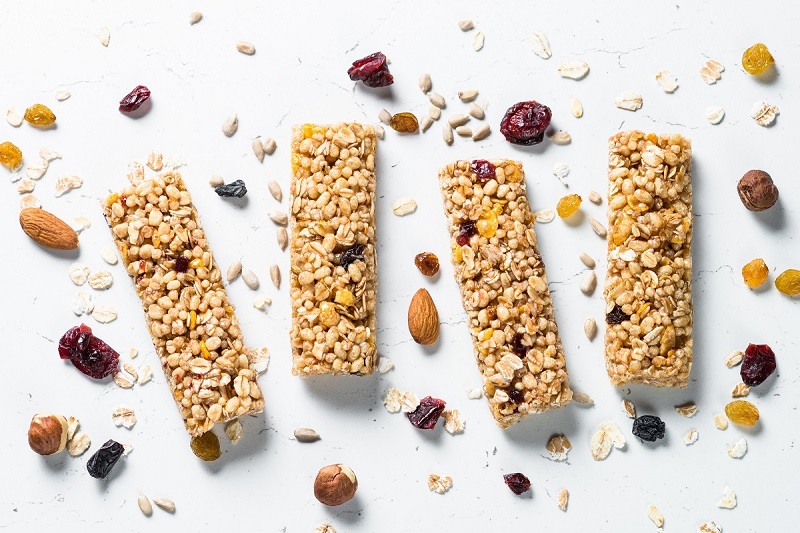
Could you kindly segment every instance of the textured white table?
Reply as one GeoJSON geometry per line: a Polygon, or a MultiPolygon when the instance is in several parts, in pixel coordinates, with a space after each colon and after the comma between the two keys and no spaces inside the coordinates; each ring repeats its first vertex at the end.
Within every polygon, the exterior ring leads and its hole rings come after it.
{"type": "MultiPolygon", "coordinates": [[[[188,163],[182,168],[221,266],[240,257],[261,276],[262,290],[275,301],[266,314],[250,306],[256,295],[239,280],[228,288],[250,347],[268,346],[274,359],[261,381],[268,401],[265,414],[245,420],[247,435],[235,448],[223,438],[223,458],[205,465],[193,455],[151,345],[137,298],[120,265],[113,267],[114,285],[93,299],[118,307],[120,319],[106,326],[84,319],[126,358],[129,347],[140,349],[135,363],[155,366],[154,382],[131,390],[89,380],[57,357],[55,343],[66,329],[81,322],[70,310],[75,288],[66,275],[75,255],[47,253],[29,240],[17,228],[18,194],[9,182],[0,200],[4,234],[4,438],[0,443],[0,530],[53,531],[68,523],[82,531],[208,529],[308,532],[325,520],[342,532],[435,531],[653,531],[644,509],[651,503],[663,510],[666,531],[687,531],[712,518],[729,533],[776,530],[799,503],[792,474],[798,467],[798,301],[779,295],[772,285],[776,272],[800,265],[797,239],[800,193],[796,168],[797,65],[800,57],[787,1],[765,18],[751,1],[617,6],[598,2],[558,3],[412,2],[293,5],[273,2],[140,2],[124,4],[4,2],[0,7],[3,80],[0,109],[44,102],[58,114],[58,127],[50,132],[0,123],[0,140],[14,140],[32,163],[41,146],[62,152],[34,191],[46,207],[68,220],[86,214],[93,225],[81,234],[79,260],[97,269],[105,266],[98,251],[111,241],[98,205],[105,194],[124,185],[128,161],[145,158],[152,147],[188,163]],[[593,343],[586,340],[581,326],[588,315],[603,323],[602,290],[587,298],[579,292],[582,250],[596,257],[602,283],[605,245],[585,222],[574,228],[558,220],[537,228],[574,388],[594,396],[594,408],[571,405],[502,431],[492,421],[484,400],[468,400],[464,390],[480,384],[451,267],[436,172],[455,158],[512,157],[523,161],[533,209],[551,208],[567,191],[550,172],[556,161],[570,164],[569,192],[605,191],[606,138],[620,128],[683,133],[694,141],[695,362],[688,390],[616,389],[608,384],[602,359],[602,329],[593,343]],[[453,147],[443,145],[438,122],[424,135],[401,138],[390,130],[379,147],[379,351],[396,363],[395,371],[362,379],[301,379],[290,376],[286,280],[279,292],[269,284],[268,266],[277,261],[288,279],[288,255],[278,249],[267,210],[282,208],[267,193],[266,181],[277,178],[288,197],[290,126],[295,123],[346,120],[375,121],[380,108],[424,114],[429,104],[417,87],[418,74],[427,71],[448,102],[444,117],[466,109],[454,96],[460,89],[479,88],[494,133],[480,144],[457,138],[453,147]],[[717,431],[711,421],[728,400],[739,373],[721,364],[726,355],[750,342],[769,343],[778,355],[778,375],[749,395],[763,413],[758,429],[717,431]],[[573,144],[522,149],[507,144],[499,133],[499,121],[508,105],[533,97],[552,107],[555,125],[572,133],[573,144]],[[462,435],[419,431],[381,406],[385,391],[392,386],[442,398],[462,412],[468,426],[462,435]],[[25,434],[30,417],[41,410],[78,416],[94,444],[84,457],[38,457],[28,449],[25,434]],[[326,508],[313,499],[312,483],[318,467],[337,461],[351,465],[361,482],[356,499],[338,508],[326,508]],[[440,345],[431,351],[412,342],[406,328],[407,302],[419,286],[431,290],[443,321],[440,345]],[[759,216],[746,211],[736,197],[735,182],[750,167],[770,171],[782,191],[779,206],[759,216]],[[389,55],[396,82],[389,91],[374,91],[348,81],[348,64],[378,49],[389,55]],[[666,421],[668,437],[653,446],[634,439],[619,406],[622,396],[666,421]],[[109,437],[136,445],[106,482],[90,478],[84,469],[87,458],[109,437]],[[600,422],[614,419],[629,436],[628,448],[599,463],[591,459],[588,442],[600,422]],[[780,75],[772,83],[757,82],[739,67],[744,48],[763,39],[774,53],[780,75]],[[139,120],[117,113],[117,101],[138,83],[153,90],[152,109],[139,120]],[[250,190],[243,208],[217,197],[206,183],[212,174],[246,181],[250,190]],[[759,255],[771,266],[770,289],[751,293],[738,273],[744,263],[759,255]],[[175,499],[178,511],[145,518],[135,506],[138,492],[175,499]],[[544,443],[555,432],[566,432],[574,446],[566,464],[549,461],[544,443]],[[759,98],[778,105],[782,113],[771,129],[755,125],[748,113],[759,98]],[[414,254],[433,250],[443,260],[441,275],[431,282],[413,268],[414,254]],[[533,481],[533,496],[516,497],[503,485],[502,473],[524,471],[533,481]],[[591,64],[589,76],[580,82],[559,78],[556,66],[575,57],[591,64]],[[55,178],[69,171],[84,177],[84,187],[59,198],[52,196],[55,178]],[[477,54],[455,22],[470,17],[486,36],[485,48],[477,54]],[[140,420],[132,430],[114,427],[109,413],[121,403],[134,408],[140,420]],[[258,164],[249,142],[256,134],[277,139],[277,153],[258,164]],[[554,56],[546,62],[532,54],[529,38],[534,29],[548,33],[554,56]],[[614,96],[628,90],[641,92],[645,107],[634,113],[614,108],[614,96]],[[697,72],[708,57],[727,65],[720,82],[708,87],[697,72]],[[454,488],[442,496],[427,491],[426,477],[433,472],[454,477],[454,488]],[[402,195],[416,198],[420,209],[404,219],[393,216],[390,207],[402,195]],[[316,427],[324,439],[311,445],[294,442],[291,431],[298,426],[316,427]],[[653,79],[662,68],[678,75],[680,88],[666,95],[653,79]],[[726,447],[745,434],[751,449],[741,461],[727,457],[726,447]],[[734,511],[716,508],[726,483],[736,490],[740,503],[734,511]],[[239,132],[229,140],[220,133],[221,122],[231,113],[239,114],[239,132]],[[727,117],[718,127],[705,122],[705,107],[723,105],[727,117]],[[693,399],[700,408],[694,419],[679,417],[673,406],[693,399]],[[583,100],[585,117],[573,119],[566,104],[573,95],[583,100]],[[565,486],[572,493],[567,513],[556,509],[556,495],[565,486]],[[237,39],[254,42],[258,52],[250,58],[234,50],[237,39]],[[686,448],[680,437],[693,426],[701,432],[699,442],[686,448]],[[104,49],[97,37],[103,25],[111,29],[110,45],[104,49]],[[72,98],[57,103],[55,89],[69,88],[72,98]],[[203,11],[203,22],[189,26],[189,12],[203,11]]],[[[606,209],[584,202],[584,213],[603,219],[606,209]]]]}

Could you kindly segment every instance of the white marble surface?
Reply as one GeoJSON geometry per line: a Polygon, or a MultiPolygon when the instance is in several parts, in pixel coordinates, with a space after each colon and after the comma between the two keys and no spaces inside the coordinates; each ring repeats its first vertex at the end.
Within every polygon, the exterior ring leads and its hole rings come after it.
{"type": "MultiPolygon", "coordinates": [[[[666,518],[665,531],[690,531],[712,518],[728,533],[777,530],[799,504],[793,473],[798,467],[798,301],[779,295],[771,283],[780,270],[799,267],[800,187],[796,167],[797,67],[796,10],[783,1],[768,9],[749,2],[638,3],[420,2],[369,3],[185,2],[14,2],[0,4],[2,67],[0,110],[43,102],[56,111],[58,127],[47,132],[0,123],[0,139],[17,143],[31,164],[42,146],[62,152],[34,191],[46,208],[69,220],[85,214],[93,225],[81,234],[80,254],[53,254],[39,248],[17,229],[17,187],[7,182],[2,193],[4,306],[4,437],[0,442],[0,531],[53,531],[67,524],[79,531],[209,529],[306,532],[327,520],[340,532],[439,531],[652,531],[646,505],[657,504],[666,518]],[[503,432],[494,425],[484,400],[468,400],[464,390],[480,384],[448,255],[448,242],[436,180],[437,168],[458,157],[514,157],[523,161],[533,209],[551,208],[567,191],[550,172],[558,160],[570,165],[569,192],[605,191],[606,138],[622,127],[683,133],[694,140],[695,240],[695,362],[688,390],[616,389],[608,384],[602,360],[602,332],[590,343],[581,331],[585,317],[603,318],[602,290],[587,298],[579,292],[582,250],[596,257],[602,281],[605,246],[585,221],[574,228],[558,220],[537,227],[574,388],[592,394],[597,404],[589,409],[574,405],[536,417],[503,432]],[[223,438],[224,456],[212,465],[195,459],[162,375],[133,391],[91,381],[57,358],[56,341],[66,329],[81,322],[70,310],[75,288],[66,273],[74,259],[102,269],[101,248],[111,242],[98,205],[101,198],[124,184],[128,161],[145,158],[152,147],[188,162],[183,170],[220,265],[240,258],[258,274],[274,305],[264,314],[250,306],[256,295],[239,280],[229,288],[249,346],[270,348],[273,363],[261,380],[268,401],[265,414],[245,420],[247,435],[235,448],[223,438]],[[392,372],[363,379],[292,378],[288,339],[289,309],[285,280],[280,292],[269,285],[268,268],[275,261],[287,275],[288,255],[278,249],[266,211],[281,208],[266,191],[269,178],[289,184],[289,129],[294,123],[346,120],[375,121],[380,108],[424,114],[429,104],[417,87],[417,77],[426,70],[448,102],[445,117],[465,109],[454,96],[461,89],[478,88],[494,133],[485,141],[442,144],[439,122],[423,135],[401,138],[390,130],[379,147],[379,350],[397,364],[392,372]],[[716,430],[711,419],[728,401],[739,374],[721,363],[728,353],[752,342],[769,343],[778,355],[778,375],[751,393],[763,416],[756,431],[716,430]],[[552,107],[555,125],[572,133],[573,144],[520,149],[504,142],[498,123],[508,105],[533,97],[552,107]],[[462,435],[419,431],[382,407],[383,394],[392,386],[442,398],[462,412],[468,426],[462,435]],[[38,457],[28,449],[25,434],[30,417],[41,410],[77,416],[94,443],[85,457],[38,457]],[[312,483],[318,467],[337,461],[351,465],[361,482],[356,499],[338,508],[326,508],[313,499],[312,483]],[[437,348],[424,350],[411,341],[405,324],[408,301],[419,286],[431,291],[444,322],[437,348]],[[770,171],[782,192],[779,205],[762,215],[747,212],[736,197],[736,180],[751,167],[770,171]],[[396,81],[390,90],[374,91],[350,82],[345,72],[352,61],[378,50],[388,54],[396,81]],[[634,439],[619,404],[622,396],[633,400],[641,413],[658,413],[667,423],[667,438],[653,446],[634,439]],[[109,437],[136,445],[106,482],[86,474],[86,459],[109,437]],[[739,66],[743,49],[763,39],[777,58],[779,76],[769,83],[753,79],[739,66]],[[589,456],[590,435],[602,421],[615,420],[629,437],[628,447],[597,463],[589,456]],[[138,83],[153,90],[152,108],[139,120],[117,113],[117,101],[138,83]],[[217,197],[206,183],[212,174],[247,181],[250,192],[242,208],[217,197]],[[770,289],[752,292],[741,283],[740,266],[759,255],[771,266],[770,289]],[[144,518],[135,504],[138,492],[175,499],[178,512],[144,518]],[[427,249],[444,259],[441,275],[431,282],[412,268],[412,257],[427,249]],[[574,446],[566,464],[549,461],[544,445],[555,432],[566,432],[574,446]],[[771,129],[755,125],[748,113],[759,98],[780,106],[781,114],[771,129]],[[502,483],[502,473],[524,471],[533,481],[533,497],[515,497],[502,483]],[[579,82],[558,78],[556,66],[573,57],[590,63],[591,74],[579,82]],[[85,186],[58,199],[52,195],[56,178],[69,171],[83,176],[85,186]],[[485,48],[477,54],[455,22],[470,17],[486,36],[485,48]],[[260,165],[251,152],[250,139],[257,135],[275,137],[278,150],[260,165]],[[135,408],[139,421],[132,430],[114,427],[109,413],[121,403],[135,408]],[[645,107],[634,113],[614,108],[614,96],[628,89],[642,93],[645,107]],[[546,62],[532,53],[529,38],[535,29],[548,33],[554,56],[546,62]],[[698,70],[709,57],[727,66],[717,85],[705,85],[698,70]],[[442,496],[427,491],[426,477],[433,472],[454,477],[454,488],[442,496]],[[419,210],[405,219],[393,216],[390,205],[402,195],[417,198],[419,210]],[[680,88],[666,95],[653,78],[663,68],[677,74],[680,88]],[[316,427],[323,440],[301,445],[291,438],[296,426],[316,427]],[[728,458],[726,448],[744,434],[751,449],[741,461],[728,458]],[[736,491],[740,503],[734,511],[716,508],[726,484],[736,491]],[[710,104],[725,107],[725,121],[712,127],[703,116],[710,104]],[[219,131],[224,118],[238,112],[239,132],[229,139],[219,131]],[[700,410],[691,420],[674,413],[673,406],[693,399],[700,410]],[[575,120],[567,109],[570,97],[581,98],[586,115],[575,120]],[[250,58],[234,50],[237,39],[254,42],[258,52],[250,58]],[[572,493],[568,512],[557,510],[556,495],[565,486],[572,493]],[[680,437],[697,427],[700,441],[686,448],[680,437]],[[104,25],[110,29],[110,46],[102,47],[97,36],[104,25]],[[54,91],[69,88],[72,98],[57,103],[54,91]],[[189,12],[203,11],[203,21],[190,27],[189,12]]],[[[137,365],[158,365],[132,285],[120,265],[112,267],[114,286],[92,296],[119,309],[119,320],[105,326],[86,318],[97,334],[124,354],[138,347],[137,365]]],[[[606,208],[584,202],[584,213],[602,219],[606,208]]]]}

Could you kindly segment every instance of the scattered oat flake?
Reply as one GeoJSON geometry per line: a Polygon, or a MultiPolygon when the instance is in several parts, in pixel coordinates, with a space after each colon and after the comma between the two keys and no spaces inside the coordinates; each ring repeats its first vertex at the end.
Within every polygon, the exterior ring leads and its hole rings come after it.
{"type": "Polygon", "coordinates": [[[95,306],[91,314],[92,317],[100,323],[109,323],[117,319],[117,311],[112,307],[108,305],[104,304],[100,304],[95,306]]]}
{"type": "Polygon", "coordinates": [[[716,428],[720,430],[726,430],[728,426],[728,422],[724,414],[718,414],[714,416],[714,423],[716,428]]]}
{"type": "Polygon", "coordinates": [[[58,152],[53,151],[46,148],[42,148],[39,153],[40,157],[45,161],[50,162],[56,159],[61,159],[62,155],[58,152]]]}
{"type": "Polygon", "coordinates": [[[20,200],[20,209],[33,208],[40,208],[42,207],[41,203],[38,198],[31,194],[27,194],[22,196],[20,200]]]}
{"type": "Polygon", "coordinates": [[[697,441],[699,437],[699,432],[695,429],[690,429],[683,437],[683,441],[686,446],[692,445],[697,441]]]}
{"type": "Polygon", "coordinates": [[[452,434],[455,434],[463,432],[465,428],[465,423],[462,419],[458,409],[445,409],[441,415],[445,422],[445,430],[452,434]]]}
{"type": "Polygon", "coordinates": [[[558,502],[557,504],[559,509],[566,512],[569,498],[569,491],[566,489],[562,489],[558,495],[558,502]]]}
{"type": "Polygon", "coordinates": [[[57,101],[64,101],[70,98],[71,94],[72,93],[68,90],[57,90],[55,93],[55,97],[57,101]]]}
{"type": "Polygon", "coordinates": [[[557,71],[561,77],[577,80],[583,79],[589,73],[589,65],[583,61],[573,60],[563,64],[558,67],[557,71]]]}
{"type": "Polygon", "coordinates": [[[734,491],[728,486],[726,486],[723,491],[723,497],[717,503],[718,507],[725,509],[731,509],[735,508],[737,504],[736,495],[734,491]]]}
{"type": "Polygon", "coordinates": [[[721,74],[726,68],[720,63],[714,60],[709,60],[701,67],[700,74],[703,80],[708,84],[714,84],[721,79],[721,74]]]}
{"type": "Polygon", "coordinates": [[[99,36],[98,36],[101,43],[104,47],[108,47],[110,39],[110,32],[108,28],[107,27],[103,27],[100,31],[99,36]]]}
{"type": "Polygon", "coordinates": [[[729,369],[741,363],[743,359],[744,353],[738,350],[731,353],[725,360],[725,364],[729,369]]]}
{"type": "Polygon", "coordinates": [[[694,402],[690,402],[679,406],[675,406],[675,411],[679,414],[685,417],[689,418],[693,416],[697,413],[698,408],[694,402]]]}
{"type": "Polygon", "coordinates": [[[112,420],[117,427],[123,426],[127,429],[131,429],[135,424],[137,420],[133,409],[123,406],[118,406],[112,413],[112,420]]]}
{"type": "Polygon", "coordinates": [[[612,448],[612,438],[604,431],[599,429],[593,436],[591,440],[591,453],[594,460],[599,461],[607,458],[612,448]]]}
{"type": "Polygon", "coordinates": [[[568,454],[572,447],[572,446],[568,438],[562,434],[558,434],[551,437],[546,446],[546,448],[553,460],[559,462],[566,461],[568,454]]]}
{"type": "Polygon", "coordinates": [[[728,450],[727,452],[730,457],[736,459],[742,458],[747,452],[748,448],[746,438],[742,437],[735,442],[728,450]]]}
{"type": "Polygon", "coordinates": [[[6,119],[9,124],[14,127],[18,127],[22,124],[23,116],[18,113],[15,108],[11,108],[7,110],[6,119]]]}
{"type": "Polygon", "coordinates": [[[732,391],[732,397],[736,398],[743,397],[747,396],[749,394],[750,388],[749,386],[742,382],[741,382],[736,385],[732,391]]]}
{"type": "Polygon", "coordinates": [[[722,533],[722,528],[718,526],[714,521],[710,521],[702,524],[698,527],[697,533],[722,533]]]}
{"type": "Polygon", "coordinates": [[[616,107],[624,110],[635,111],[641,108],[643,104],[642,96],[639,93],[627,91],[620,94],[615,98],[614,102],[616,107]]]}
{"type": "Polygon", "coordinates": [[[569,166],[564,162],[556,162],[553,168],[553,173],[563,184],[567,185],[567,178],[570,172],[569,166]]]}
{"type": "Polygon", "coordinates": [[[137,384],[142,385],[147,383],[152,380],[153,373],[152,369],[149,365],[145,365],[140,368],[138,377],[137,384]]]}
{"type": "Polygon", "coordinates": [[[43,158],[35,163],[27,166],[26,169],[26,173],[27,177],[33,180],[38,180],[42,178],[46,172],[49,166],[49,161],[43,158]]]}
{"type": "Polygon", "coordinates": [[[82,186],[83,180],[78,176],[74,174],[64,174],[56,180],[55,187],[55,196],[59,197],[66,193],[70,190],[78,188],[82,186]]]}
{"type": "Polygon", "coordinates": [[[104,290],[108,288],[112,285],[113,281],[112,275],[109,271],[103,270],[99,270],[91,273],[88,278],[88,283],[91,288],[98,290],[104,290]]]}
{"type": "Polygon", "coordinates": [[[620,449],[624,448],[626,444],[626,440],[624,435],[617,424],[612,421],[608,421],[600,424],[600,430],[603,431],[611,438],[614,448],[620,449]]]}
{"type": "Polygon", "coordinates": [[[254,369],[259,375],[263,373],[267,370],[270,360],[270,356],[267,348],[260,348],[257,352],[253,353],[251,358],[254,369]]]}
{"type": "Polygon", "coordinates": [[[238,418],[236,418],[226,423],[224,429],[226,435],[231,442],[235,445],[242,437],[244,433],[244,429],[243,426],[238,418]]]}
{"type": "Polygon", "coordinates": [[[595,402],[588,394],[581,392],[573,392],[573,400],[580,404],[586,405],[593,406],[595,402]]]}
{"type": "Polygon", "coordinates": [[[652,505],[648,505],[646,512],[648,517],[657,527],[661,528],[664,523],[664,519],[662,514],[656,506],[651,504],[652,505]]]}
{"type": "Polygon", "coordinates": [[[769,126],[774,122],[776,117],[779,113],[779,110],[777,106],[769,104],[762,100],[758,100],[753,106],[751,112],[751,117],[760,125],[765,127],[769,126]]]}
{"type": "Polygon", "coordinates": [[[114,382],[120,387],[125,389],[129,389],[133,387],[134,383],[129,380],[119,372],[114,375],[114,382]]]}
{"type": "Polygon", "coordinates": [[[458,23],[459,28],[463,31],[469,31],[473,29],[474,28],[474,24],[472,20],[467,19],[465,20],[460,20],[458,23]]]}
{"type": "Polygon", "coordinates": [[[107,245],[102,248],[100,253],[103,260],[110,265],[114,265],[118,263],[117,250],[114,245],[107,245]]]}
{"type": "Polygon", "coordinates": [[[266,309],[272,302],[270,298],[265,295],[261,295],[256,297],[253,301],[253,307],[262,311],[266,309]]]}
{"type": "Polygon", "coordinates": [[[241,41],[236,42],[236,47],[239,52],[246,55],[251,55],[255,54],[255,48],[253,44],[249,42],[241,41]]]}
{"type": "Polygon", "coordinates": [[[714,125],[719,124],[723,120],[725,113],[724,108],[717,106],[711,106],[706,108],[705,113],[705,117],[710,123],[714,125]]]}
{"type": "Polygon", "coordinates": [[[189,19],[190,25],[193,25],[201,21],[203,17],[202,13],[198,11],[197,11],[190,13],[190,17],[189,19]]]}
{"type": "Polygon", "coordinates": [[[88,265],[81,263],[72,263],[68,268],[69,277],[75,284],[79,286],[84,284],[88,279],[90,272],[88,265]]]}
{"type": "Polygon", "coordinates": [[[466,393],[468,398],[474,400],[480,399],[482,396],[482,391],[480,387],[472,387],[468,389],[467,389],[466,393]]]}
{"type": "Polygon", "coordinates": [[[393,362],[387,357],[383,356],[384,357],[380,357],[379,362],[378,369],[379,373],[383,374],[387,373],[392,370],[395,366],[393,362]]]}
{"type": "Polygon", "coordinates": [[[542,59],[549,59],[552,55],[552,53],[548,38],[544,32],[533,32],[531,40],[532,42],[533,52],[542,59]]]}
{"type": "Polygon", "coordinates": [[[314,533],[337,533],[335,529],[331,524],[327,523],[322,523],[318,525],[317,525],[314,531],[314,533]]]}
{"type": "Polygon", "coordinates": [[[535,213],[535,221],[543,224],[551,222],[554,220],[556,214],[555,210],[551,209],[545,209],[539,211],[535,213]]]}
{"type": "Polygon", "coordinates": [[[91,296],[88,292],[84,291],[80,291],[73,297],[72,306],[72,311],[78,316],[85,314],[91,313],[93,309],[93,305],[91,300],[91,296]]]}
{"type": "Polygon", "coordinates": [[[132,359],[136,358],[138,355],[138,349],[134,347],[129,349],[129,357],[132,359]]]}
{"type": "Polygon", "coordinates": [[[417,204],[415,200],[411,198],[401,198],[394,203],[392,209],[394,214],[398,216],[405,216],[415,212],[417,208],[417,204]]]}
{"type": "Polygon", "coordinates": [[[566,131],[562,130],[558,130],[549,135],[548,134],[548,139],[555,144],[560,145],[565,145],[571,143],[571,135],[566,131]]]}
{"type": "Polygon", "coordinates": [[[623,399],[622,404],[622,409],[625,414],[628,418],[635,419],[636,417],[636,410],[635,406],[631,401],[627,399],[623,399]]]}
{"type": "Polygon", "coordinates": [[[77,216],[70,225],[73,229],[75,231],[79,233],[85,229],[89,228],[91,225],[91,221],[87,217],[83,216],[77,216]]]}
{"type": "Polygon", "coordinates": [[[27,179],[23,179],[18,182],[17,189],[17,193],[24,194],[29,193],[33,191],[35,187],[35,182],[31,180],[27,179]]]}
{"type": "Polygon", "coordinates": [[[475,34],[472,45],[474,51],[479,51],[483,49],[485,41],[485,36],[483,32],[479,31],[475,34]]]}
{"type": "Polygon", "coordinates": [[[148,157],[147,166],[154,171],[158,172],[162,170],[163,166],[163,154],[160,152],[154,150],[150,152],[148,157]]]}
{"type": "Polygon", "coordinates": [[[665,92],[669,93],[673,93],[678,87],[677,78],[674,74],[667,70],[663,70],[656,74],[655,78],[665,92]]]}
{"type": "Polygon", "coordinates": [[[9,177],[11,183],[15,183],[22,179],[22,175],[18,172],[12,172],[9,177]]]}
{"type": "Polygon", "coordinates": [[[391,413],[396,413],[402,410],[405,413],[413,412],[419,405],[419,400],[415,394],[409,391],[401,392],[395,388],[390,388],[384,400],[385,408],[391,413]]]}
{"type": "Polygon", "coordinates": [[[77,431],[74,435],[68,442],[66,447],[68,454],[72,457],[77,457],[83,454],[91,445],[91,441],[87,434],[81,431],[77,431]]]}
{"type": "Polygon", "coordinates": [[[430,474],[428,477],[428,487],[430,491],[436,492],[439,494],[443,494],[451,488],[453,484],[453,479],[449,476],[445,476],[443,477],[436,474],[430,474]]]}

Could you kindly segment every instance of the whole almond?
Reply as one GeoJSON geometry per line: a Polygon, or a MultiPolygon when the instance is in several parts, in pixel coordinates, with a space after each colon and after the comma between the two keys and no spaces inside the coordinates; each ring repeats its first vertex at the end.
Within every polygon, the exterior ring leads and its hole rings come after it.
{"type": "Polygon", "coordinates": [[[48,248],[62,250],[72,250],[78,248],[78,235],[68,224],[54,215],[42,209],[34,208],[25,208],[20,213],[20,224],[24,232],[37,243],[48,248]]]}
{"type": "Polygon", "coordinates": [[[426,289],[422,288],[415,293],[412,299],[408,312],[408,328],[413,338],[417,343],[425,345],[430,345],[436,342],[439,336],[439,316],[435,305],[430,295],[426,289]]]}

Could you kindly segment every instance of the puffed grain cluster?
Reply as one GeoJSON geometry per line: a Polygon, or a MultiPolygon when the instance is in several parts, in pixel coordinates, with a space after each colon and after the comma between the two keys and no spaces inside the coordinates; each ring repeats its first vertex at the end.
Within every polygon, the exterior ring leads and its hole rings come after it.
{"type": "Polygon", "coordinates": [[[630,131],[616,134],[609,140],[608,268],[604,291],[606,306],[605,360],[611,383],[620,386],[630,383],[642,383],[662,387],[683,387],[687,386],[692,360],[692,260],[691,256],[692,222],[691,146],[689,140],[679,135],[659,135],[630,131]]]}
{"type": "Polygon", "coordinates": [[[215,423],[262,411],[264,402],[250,358],[251,352],[244,346],[241,331],[221,280],[221,273],[214,260],[196,211],[179,173],[169,170],[148,179],[138,178],[132,186],[110,196],[104,204],[104,211],[122,260],[142,302],[149,330],[173,395],[189,433],[196,436],[210,430],[215,423]]]}
{"type": "Polygon", "coordinates": [[[525,416],[568,404],[572,398],[562,344],[558,332],[545,273],[533,227],[534,219],[527,199],[521,162],[502,160],[490,161],[496,168],[494,178],[479,184],[470,162],[461,160],[448,165],[438,173],[451,240],[452,260],[468,319],[479,368],[492,414],[500,427],[506,428],[525,416]],[[473,223],[475,230],[465,245],[459,245],[457,239],[473,223]]]}
{"type": "Polygon", "coordinates": [[[377,277],[375,220],[374,212],[376,185],[375,175],[376,135],[372,127],[352,123],[325,126],[307,124],[293,128],[292,151],[290,274],[290,294],[292,309],[291,343],[293,352],[293,374],[298,375],[327,374],[371,374],[376,367],[376,299],[377,277]]]}

